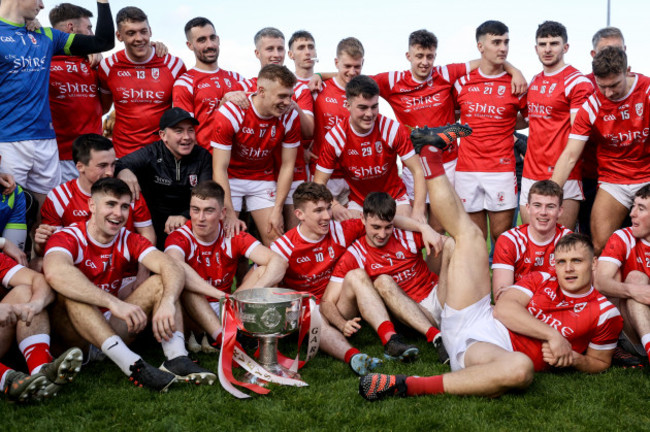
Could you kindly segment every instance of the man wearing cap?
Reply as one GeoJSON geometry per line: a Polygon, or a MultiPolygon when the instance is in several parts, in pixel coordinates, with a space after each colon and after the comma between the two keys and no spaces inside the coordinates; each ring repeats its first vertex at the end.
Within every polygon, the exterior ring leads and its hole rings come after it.
{"type": "Polygon", "coordinates": [[[150,210],[159,250],[163,248],[167,234],[180,227],[189,219],[190,190],[200,182],[212,178],[212,166],[210,152],[197,145],[194,127],[200,123],[183,109],[176,107],[166,111],[159,120],[159,140],[118,160],[116,168],[117,176],[128,184],[136,200],[142,191],[150,210]]]}

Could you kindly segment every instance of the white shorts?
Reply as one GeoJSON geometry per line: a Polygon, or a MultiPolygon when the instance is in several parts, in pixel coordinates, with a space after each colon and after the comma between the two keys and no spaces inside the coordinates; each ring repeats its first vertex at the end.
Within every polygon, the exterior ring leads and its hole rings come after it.
{"type": "MultiPolygon", "coordinates": [[[[563,200],[573,200],[580,201],[584,200],[584,196],[582,184],[582,181],[576,180],[567,180],[563,188],[563,200]]],[[[530,189],[537,180],[534,180],[523,177],[522,180],[519,204],[523,206],[528,203],[528,197],[530,189]]]]}
{"type": "Polygon", "coordinates": [[[55,139],[42,139],[0,143],[0,155],[2,156],[1,171],[12,174],[15,179],[16,183],[29,190],[37,193],[46,194],[61,183],[60,179],[61,175],[59,163],[58,147],[55,139]]]}
{"type": "Polygon", "coordinates": [[[79,174],[78,169],[77,171],[76,164],[71,160],[61,160],[59,162],[61,173],[61,184],[71,180],[78,178],[79,174]]]}
{"type": "MultiPolygon", "coordinates": [[[[396,206],[402,206],[406,205],[410,207],[410,200],[407,194],[405,192],[405,194],[395,200],[396,202],[396,206]]],[[[353,201],[349,201],[348,205],[348,209],[351,210],[357,211],[363,213],[363,206],[353,201]]]]}
{"type": "Polygon", "coordinates": [[[465,172],[457,171],[455,175],[455,188],[467,212],[478,212],[484,210],[498,212],[513,209],[517,207],[517,189],[516,176],[514,172],[465,172]]]}
{"type": "Polygon", "coordinates": [[[444,345],[450,357],[451,370],[456,371],[465,367],[464,356],[468,348],[476,342],[485,342],[493,344],[507,351],[513,352],[512,343],[507,328],[499,321],[493,317],[489,294],[479,301],[461,310],[456,310],[446,305],[444,306],[441,319],[441,331],[444,345]]]}
{"type": "Polygon", "coordinates": [[[209,304],[212,309],[220,320],[221,318],[221,305],[219,301],[215,301],[213,302],[209,302],[209,304]]]}
{"type": "Polygon", "coordinates": [[[340,204],[344,206],[348,204],[350,191],[349,186],[345,179],[341,178],[331,179],[330,178],[326,186],[332,194],[335,200],[337,200],[340,204]]]}
{"type": "Polygon", "coordinates": [[[285,201],[285,205],[293,205],[293,194],[298,186],[304,182],[299,180],[300,181],[293,181],[288,195],[285,201]]]}
{"type": "MultiPolygon", "coordinates": [[[[407,167],[402,168],[402,173],[401,177],[406,187],[407,193],[411,201],[415,200],[414,199],[414,184],[413,175],[407,167]]],[[[447,176],[452,186],[456,185],[455,184],[455,176],[457,161],[457,159],[443,164],[444,169],[447,176]]],[[[427,193],[426,203],[430,203],[429,198],[427,193]]]]}
{"type": "Polygon", "coordinates": [[[602,189],[611,195],[619,202],[628,209],[632,207],[634,199],[636,192],[649,183],[627,184],[618,184],[603,182],[599,182],[599,188],[602,189]]]}
{"type": "Polygon", "coordinates": [[[438,284],[436,284],[431,291],[428,296],[418,304],[431,313],[438,326],[440,326],[442,313],[442,307],[438,299],[437,294],[438,284]]]}
{"type": "Polygon", "coordinates": [[[263,181],[231,178],[229,181],[233,206],[235,211],[240,212],[242,209],[244,198],[246,202],[246,207],[248,211],[253,211],[268,208],[274,206],[277,189],[277,185],[275,181],[263,181]]]}

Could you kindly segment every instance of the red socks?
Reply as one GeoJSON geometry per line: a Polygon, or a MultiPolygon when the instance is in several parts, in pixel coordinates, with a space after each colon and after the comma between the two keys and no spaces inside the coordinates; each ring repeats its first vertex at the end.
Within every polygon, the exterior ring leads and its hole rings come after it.
{"type": "Polygon", "coordinates": [[[377,332],[381,340],[384,346],[390,339],[392,335],[396,334],[395,328],[391,321],[384,321],[378,326],[377,332]]]}
{"type": "Polygon", "coordinates": [[[345,363],[349,363],[352,357],[361,352],[357,349],[355,348],[351,348],[346,351],[344,358],[345,363]]]}
{"type": "Polygon", "coordinates": [[[425,377],[420,377],[414,376],[406,378],[407,392],[406,391],[407,396],[414,396],[432,394],[439,394],[444,393],[443,378],[442,374],[437,376],[425,377]]]}
{"type": "Polygon", "coordinates": [[[445,174],[442,159],[442,152],[436,148],[432,146],[424,146],[420,153],[420,157],[423,168],[424,174],[425,179],[432,179],[441,175],[445,174]]]}
{"type": "Polygon", "coordinates": [[[430,327],[428,331],[426,333],[426,338],[428,343],[431,343],[435,337],[439,334],[440,334],[440,330],[434,327],[430,327]]]}

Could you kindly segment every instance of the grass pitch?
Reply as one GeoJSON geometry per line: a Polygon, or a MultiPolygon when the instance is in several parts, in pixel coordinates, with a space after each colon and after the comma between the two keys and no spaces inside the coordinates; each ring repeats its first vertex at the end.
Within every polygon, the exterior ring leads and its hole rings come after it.
{"type": "MultiPolygon", "coordinates": [[[[525,392],[508,394],[497,399],[472,397],[432,396],[413,398],[394,398],[374,403],[365,402],[357,393],[358,379],[346,365],[321,353],[300,372],[309,386],[305,388],[274,387],[269,395],[238,401],[217,384],[209,388],[176,383],[165,395],[134,387],[110,360],[86,366],[74,382],[63,388],[57,397],[39,404],[25,406],[0,402],[1,431],[7,431],[249,431],[415,431],[438,430],[479,431],[535,431],[650,430],[650,385],[648,371],[615,369],[593,376],[570,372],[538,374],[532,386],[525,392]]],[[[421,336],[407,334],[407,340],[419,345],[421,358],[413,364],[385,362],[380,372],[426,375],[448,372],[448,368],[437,363],[435,351],[421,336]]],[[[376,356],[384,354],[380,342],[372,330],[366,326],[351,342],[363,351],[376,356]]],[[[146,341],[135,350],[155,366],[163,361],[162,352],[155,343],[146,341]]],[[[216,355],[198,353],[197,358],[204,367],[215,370],[219,361],[216,355]]]]}

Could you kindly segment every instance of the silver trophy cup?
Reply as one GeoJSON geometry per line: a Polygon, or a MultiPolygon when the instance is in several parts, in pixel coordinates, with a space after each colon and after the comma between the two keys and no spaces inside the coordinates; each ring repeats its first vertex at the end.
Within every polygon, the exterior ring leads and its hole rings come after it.
{"type": "MultiPolygon", "coordinates": [[[[240,321],[244,332],[251,336],[255,337],[260,340],[259,355],[259,363],[267,371],[279,376],[300,379],[299,375],[282,366],[278,362],[278,340],[298,329],[301,314],[302,294],[289,289],[277,288],[253,288],[247,290],[236,292],[232,296],[236,318],[240,321]]],[[[262,385],[266,383],[254,375],[247,373],[242,380],[262,385]]]]}

